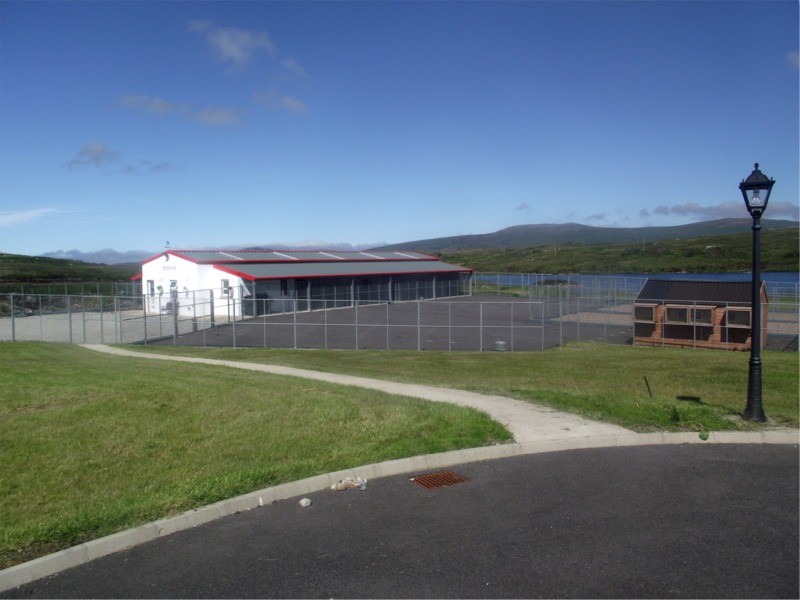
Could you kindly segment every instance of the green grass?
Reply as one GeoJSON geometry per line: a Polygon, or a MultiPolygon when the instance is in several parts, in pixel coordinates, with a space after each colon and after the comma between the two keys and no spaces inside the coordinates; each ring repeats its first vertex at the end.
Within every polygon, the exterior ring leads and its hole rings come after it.
{"type": "MultiPolygon", "coordinates": [[[[582,343],[547,351],[530,353],[365,351],[269,350],[257,349],[138,347],[142,351],[177,354],[290,366],[399,381],[433,385],[507,396],[551,406],[640,431],[719,430],[760,428],[739,418],[746,403],[749,353],[714,350],[690,350],[582,343]]],[[[763,356],[763,403],[771,424],[798,427],[798,353],[764,351],[763,356]]]]}
{"type": "Polygon", "coordinates": [[[503,427],[478,411],[353,388],[212,366],[178,364],[103,355],[72,345],[29,343],[0,343],[0,566],[4,568],[62,548],[172,514],[271,485],[379,461],[508,441],[510,436],[503,427]]]}
{"type": "MultiPolygon", "coordinates": [[[[252,490],[331,471],[389,459],[508,441],[508,431],[476,411],[358,389],[207,365],[189,365],[103,355],[73,345],[0,342],[0,566],[6,567],[71,545],[252,490]]],[[[394,352],[131,347],[144,351],[273,364],[498,394],[548,405],[637,430],[701,431],[762,428],[738,417],[745,405],[749,354],[736,352],[649,348],[596,344],[575,344],[554,350],[530,353],[394,352]]],[[[798,354],[764,352],[764,404],[771,425],[798,426],[798,354]]]]}

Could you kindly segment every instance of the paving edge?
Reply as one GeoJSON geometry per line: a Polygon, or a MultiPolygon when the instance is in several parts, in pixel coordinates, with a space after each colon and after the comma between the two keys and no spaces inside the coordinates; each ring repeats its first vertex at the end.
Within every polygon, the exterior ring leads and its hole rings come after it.
{"type": "Polygon", "coordinates": [[[796,430],[767,430],[759,432],[710,432],[704,441],[697,432],[626,434],[544,440],[535,442],[513,443],[447,452],[376,463],[317,476],[260,490],[94,540],[0,571],[0,593],[107,555],[233,514],[283,500],[329,489],[332,484],[346,477],[360,477],[370,480],[385,477],[448,467],[460,464],[532,454],[582,449],[649,445],[700,444],[782,444],[795,445],[800,443],[800,433],[796,430]]]}

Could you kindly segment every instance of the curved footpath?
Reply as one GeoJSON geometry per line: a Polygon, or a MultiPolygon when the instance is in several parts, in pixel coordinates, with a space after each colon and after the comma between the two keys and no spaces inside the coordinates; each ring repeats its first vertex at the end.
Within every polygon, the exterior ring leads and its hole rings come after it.
{"type": "Polygon", "coordinates": [[[594,421],[552,409],[500,396],[489,396],[466,391],[386,381],[279,366],[136,352],[103,345],[83,344],[85,348],[114,355],[146,359],[209,364],[360,387],[438,402],[447,402],[483,411],[505,426],[515,436],[513,443],[407,458],[335,472],[261,490],[86,543],[0,571],[0,592],[5,591],[130,547],[276,501],[318,492],[347,477],[361,477],[367,480],[415,472],[419,473],[467,463],[563,450],[691,443],[704,444],[799,444],[799,430],[787,428],[772,428],[754,432],[711,432],[705,441],[695,432],[639,434],[618,426],[594,421]]]}

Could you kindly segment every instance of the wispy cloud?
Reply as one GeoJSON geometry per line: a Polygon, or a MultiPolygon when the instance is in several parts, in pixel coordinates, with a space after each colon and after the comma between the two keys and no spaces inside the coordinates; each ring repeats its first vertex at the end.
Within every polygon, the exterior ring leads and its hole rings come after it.
{"type": "Polygon", "coordinates": [[[800,53],[796,50],[794,50],[789,52],[786,56],[787,61],[793,66],[797,69],[800,69],[800,53]]]}
{"type": "Polygon", "coordinates": [[[142,159],[135,163],[130,163],[125,165],[121,170],[122,173],[128,175],[133,175],[154,174],[168,171],[183,170],[184,168],[180,166],[174,165],[168,162],[155,163],[146,159],[142,159]]]}
{"type": "Polygon", "coordinates": [[[216,57],[220,60],[229,64],[237,70],[243,70],[258,52],[263,51],[273,56],[275,52],[275,44],[265,31],[253,31],[230,27],[218,27],[209,21],[196,20],[189,23],[189,32],[203,34],[207,43],[216,57]]]}
{"type": "Polygon", "coordinates": [[[161,117],[168,115],[175,115],[181,118],[194,121],[213,126],[239,123],[242,119],[242,111],[226,107],[208,107],[200,109],[195,109],[188,104],[170,102],[161,98],[144,95],[132,95],[123,95],[119,100],[119,105],[124,108],[140,114],[146,114],[161,117]]]}
{"type": "Polygon", "coordinates": [[[517,206],[515,210],[518,211],[529,211],[532,209],[531,208],[527,203],[523,202],[517,206]]]}
{"type": "MultiPolygon", "coordinates": [[[[652,214],[667,216],[674,215],[702,220],[711,220],[723,218],[739,218],[748,216],[743,203],[730,201],[711,206],[703,206],[697,203],[688,203],[670,206],[662,205],[653,209],[652,214]]],[[[776,219],[783,218],[797,220],[799,207],[788,202],[774,201],[769,203],[766,217],[776,219]]],[[[643,210],[640,214],[647,211],[643,210]]]]}
{"type": "Polygon", "coordinates": [[[140,159],[134,162],[129,162],[129,159],[117,169],[117,164],[122,162],[123,153],[112,149],[104,142],[93,141],[83,146],[65,166],[71,169],[78,169],[88,167],[114,167],[110,171],[118,171],[127,175],[149,174],[182,169],[182,167],[174,165],[168,162],[155,162],[145,159],[140,159]]]}
{"type": "Polygon", "coordinates": [[[98,168],[109,165],[116,162],[120,158],[120,153],[108,147],[104,142],[96,141],[92,141],[79,150],[75,156],[68,162],[66,166],[71,169],[75,168],[94,167],[98,168]]]}
{"type": "Polygon", "coordinates": [[[602,221],[606,220],[606,215],[603,213],[594,213],[596,214],[589,215],[587,218],[588,221],[602,221]]]}
{"type": "Polygon", "coordinates": [[[22,224],[27,223],[54,213],[59,212],[55,209],[49,208],[39,208],[24,211],[12,212],[0,212],[0,227],[9,227],[22,224]]]}
{"type": "Polygon", "coordinates": [[[309,78],[308,72],[294,59],[289,58],[281,61],[281,65],[283,68],[285,73],[294,77],[304,80],[309,78]]]}
{"type": "Polygon", "coordinates": [[[305,102],[291,96],[278,94],[273,89],[265,92],[255,92],[254,99],[266,109],[271,111],[282,110],[295,114],[301,114],[307,112],[308,108],[305,102]]]}

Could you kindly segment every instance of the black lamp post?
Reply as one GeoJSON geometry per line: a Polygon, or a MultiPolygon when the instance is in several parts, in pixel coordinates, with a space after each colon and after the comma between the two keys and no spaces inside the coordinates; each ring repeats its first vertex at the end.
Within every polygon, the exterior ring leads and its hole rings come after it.
{"type": "Polygon", "coordinates": [[[749,375],[747,404],[743,415],[743,419],[766,423],[767,419],[762,404],[762,392],[761,373],[762,369],[761,350],[761,306],[760,289],[761,285],[760,276],[760,218],[766,209],[771,190],[775,181],[766,177],[759,169],[760,164],[756,163],[753,172],[738,185],[741,191],[748,211],[753,219],[752,293],[751,310],[751,354],[749,364],[749,375]]]}

